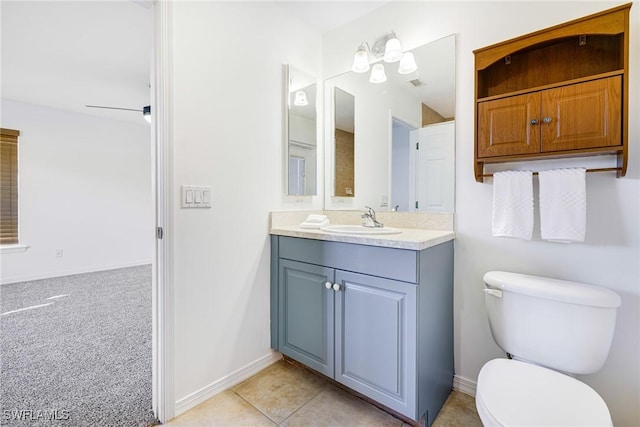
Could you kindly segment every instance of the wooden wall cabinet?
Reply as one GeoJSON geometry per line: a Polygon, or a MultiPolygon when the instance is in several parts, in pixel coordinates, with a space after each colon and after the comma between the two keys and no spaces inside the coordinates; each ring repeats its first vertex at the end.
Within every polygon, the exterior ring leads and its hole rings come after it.
{"type": "Polygon", "coordinates": [[[475,178],[482,183],[484,176],[484,164],[549,158],[607,154],[617,154],[617,176],[625,176],[627,160],[629,11],[631,3],[475,51],[475,88],[476,116],[475,151],[475,178]]]}

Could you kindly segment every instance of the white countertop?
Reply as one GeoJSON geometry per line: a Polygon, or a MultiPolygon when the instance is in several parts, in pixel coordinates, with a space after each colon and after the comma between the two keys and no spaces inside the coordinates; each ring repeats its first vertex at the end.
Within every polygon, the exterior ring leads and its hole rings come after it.
{"type": "Polygon", "coordinates": [[[384,247],[417,250],[422,250],[454,239],[456,234],[452,231],[415,229],[392,227],[401,231],[399,234],[379,235],[371,235],[341,234],[323,231],[318,229],[308,229],[297,226],[278,226],[270,229],[270,234],[274,235],[340,242],[384,247]]]}

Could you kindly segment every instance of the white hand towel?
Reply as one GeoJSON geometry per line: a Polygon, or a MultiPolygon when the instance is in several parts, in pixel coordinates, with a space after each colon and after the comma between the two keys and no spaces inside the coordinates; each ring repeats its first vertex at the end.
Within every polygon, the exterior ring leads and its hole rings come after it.
{"type": "Polygon", "coordinates": [[[301,228],[318,229],[325,226],[329,225],[329,218],[325,215],[314,214],[310,214],[300,226],[301,228]]]}
{"type": "Polygon", "coordinates": [[[493,178],[492,234],[496,237],[510,237],[531,240],[533,229],[534,208],[533,199],[533,175],[531,171],[505,171],[494,173],[493,178]]]}
{"type": "Polygon", "coordinates": [[[584,241],[586,232],[586,182],[585,178],[586,168],[574,168],[572,169],[558,169],[539,172],[540,192],[540,209],[541,237],[545,240],[567,243],[584,241]]]}
{"type": "Polygon", "coordinates": [[[305,221],[306,222],[311,222],[309,223],[318,222],[322,222],[328,219],[326,215],[318,214],[309,214],[305,221]]]}

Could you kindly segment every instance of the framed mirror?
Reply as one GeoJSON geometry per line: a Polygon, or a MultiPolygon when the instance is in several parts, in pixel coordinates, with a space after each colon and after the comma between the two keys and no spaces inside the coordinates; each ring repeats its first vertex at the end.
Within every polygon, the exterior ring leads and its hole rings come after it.
{"type": "Polygon", "coordinates": [[[355,156],[355,147],[354,96],[336,86],[334,89],[334,122],[333,126],[335,162],[334,175],[334,196],[339,197],[355,197],[355,156]]]}
{"type": "MultiPolygon", "coordinates": [[[[418,69],[410,74],[398,74],[398,63],[380,63],[384,66],[387,80],[377,84],[369,82],[370,73],[348,72],[326,80],[325,87],[329,94],[338,89],[352,95],[354,100],[354,169],[353,199],[339,198],[331,182],[326,182],[326,188],[331,189],[325,196],[325,210],[361,209],[366,205],[381,210],[444,212],[454,212],[455,98],[455,34],[411,49],[418,69]]],[[[329,138],[326,148],[333,151],[327,158],[325,177],[334,177],[339,168],[337,152],[329,138]]],[[[328,136],[331,128],[327,124],[326,131],[328,136]]]]}
{"type": "Polygon", "coordinates": [[[315,77],[290,65],[285,65],[286,95],[287,103],[285,147],[286,157],[286,194],[299,196],[304,195],[317,195],[317,111],[316,107],[317,89],[317,81],[315,77]]]}

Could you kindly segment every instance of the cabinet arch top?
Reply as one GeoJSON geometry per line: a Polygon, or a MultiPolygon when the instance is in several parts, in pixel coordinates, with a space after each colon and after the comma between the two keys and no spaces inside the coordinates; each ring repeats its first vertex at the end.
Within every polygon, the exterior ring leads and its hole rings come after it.
{"type": "Polygon", "coordinates": [[[485,47],[473,51],[475,58],[475,67],[476,71],[486,68],[507,56],[548,44],[552,42],[582,35],[597,35],[612,36],[624,34],[628,31],[629,21],[629,13],[632,3],[623,5],[568,22],[485,47]]]}

